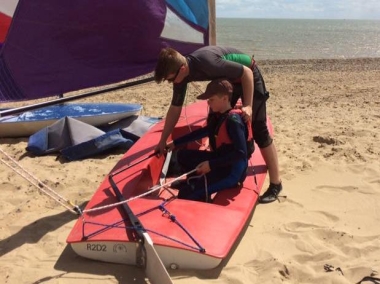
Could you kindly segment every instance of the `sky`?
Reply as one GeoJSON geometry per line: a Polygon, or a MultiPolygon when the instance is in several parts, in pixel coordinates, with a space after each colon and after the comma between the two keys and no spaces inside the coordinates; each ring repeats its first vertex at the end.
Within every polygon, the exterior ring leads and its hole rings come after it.
{"type": "MultiPolygon", "coordinates": [[[[214,0],[216,4],[216,17],[243,18],[285,18],[308,19],[373,19],[380,20],[380,0],[214,0]]],[[[16,5],[19,0],[0,0],[5,13],[12,15],[16,5]]]]}
{"type": "Polygon", "coordinates": [[[380,20],[380,0],[215,0],[216,4],[216,17],[241,18],[285,18],[308,19],[373,19],[380,20]]]}

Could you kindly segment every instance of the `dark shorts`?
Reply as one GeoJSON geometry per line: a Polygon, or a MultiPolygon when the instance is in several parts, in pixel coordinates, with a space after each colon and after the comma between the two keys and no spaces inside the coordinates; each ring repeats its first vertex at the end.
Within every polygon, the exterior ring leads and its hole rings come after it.
{"type": "MultiPolygon", "coordinates": [[[[254,139],[257,144],[259,148],[264,148],[268,146],[272,143],[272,139],[269,133],[267,125],[267,121],[266,102],[269,97],[269,93],[266,89],[264,80],[259,69],[256,65],[253,70],[254,80],[253,110],[252,119],[252,128],[254,139]]],[[[243,97],[243,93],[241,84],[234,84],[234,88],[232,100],[231,102],[233,107],[235,105],[238,99],[243,97]]]]}

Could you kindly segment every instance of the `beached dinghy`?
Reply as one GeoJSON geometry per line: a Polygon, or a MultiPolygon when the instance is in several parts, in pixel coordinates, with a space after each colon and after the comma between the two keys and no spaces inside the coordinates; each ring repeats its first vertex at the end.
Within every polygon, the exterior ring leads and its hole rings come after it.
{"type": "MultiPolygon", "coordinates": [[[[216,267],[228,254],[242,232],[256,204],[266,176],[267,169],[259,150],[254,152],[249,162],[249,172],[242,188],[237,188],[221,191],[214,196],[212,203],[189,201],[176,198],[177,191],[169,187],[173,177],[162,180],[162,175],[168,163],[163,156],[159,158],[153,154],[155,146],[159,140],[164,125],[164,121],[158,123],[134,144],[116,165],[100,186],[83,211],[83,215],[77,221],[68,237],[67,241],[78,255],[91,259],[108,262],[138,265],[144,262],[144,250],[140,249],[138,232],[147,232],[153,241],[154,247],[166,268],[195,269],[210,269],[216,267]],[[111,184],[117,188],[128,202],[127,204],[132,212],[124,212],[123,205],[109,206],[119,201],[111,184]],[[138,222],[130,222],[131,213],[137,217],[138,222]],[[164,186],[159,185],[160,180],[164,186]]],[[[208,109],[205,101],[201,101],[184,108],[172,138],[176,138],[204,125],[208,109]]],[[[193,143],[191,147],[202,147],[200,143],[193,143]]],[[[270,131],[272,129],[268,119],[270,131]]]]}
{"type": "MultiPolygon", "coordinates": [[[[66,117],[71,117],[94,126],[101,126],[111,122],[117,121],[131,116],[138,115],[142,109],[142,105],[138,104],[108,103],[68,103],[66,104],[59,104],[33,110],[24,112],[20,114],[8,116],[0,117],[0,137],[24,137],[29,136],[46,127],[51,125],[60,119],[66,117]]],[[[0,114],[4,111],[0,108],[0,114]]]]}

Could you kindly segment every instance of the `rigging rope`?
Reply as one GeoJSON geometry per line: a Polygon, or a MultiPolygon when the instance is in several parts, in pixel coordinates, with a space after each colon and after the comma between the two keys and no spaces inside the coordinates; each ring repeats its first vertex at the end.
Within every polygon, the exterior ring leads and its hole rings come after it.
{"type": "Polygon", "coordinates": [[[71,212],[75,214],[81,214],[80,208],[69,200],[65,198],[51,188],[46,184],[40,180],[31,173],[29,172],[8,154],[0,148],[0,152],[9,160],[7,161],[2,158],[0,159],[2,163],[3,163],[33,185],[39,190],[56,201],[71,212]]]}
{"type": "Polygon", "coordinates": [[[90,209],[86,209],[81,212],[86,213],[107,209],[113,207],[115,207],[131,201],[148,195],[164,187],[168,186],[174,182],[183,178],[187,175],[188,175],[196,171],[196,169],[194,169],[170,181],[159,186],[155,186],[150,189],[150,190],[140,195],[134,196],[126,200],[106,205],[92,208],[90,209]]]}
{"type": "Polygon", "coordinates": [[[10,160],[14,165],[12,165],[8,162],[1,158],[1,162],[10,168],[33,185],[39,190],[60,204],[71,212],[78,215],[82,215],[83,213],[87,213],[101,210],[109,208],[118,206],[131,201],[148,195],[164,187],[168,186],[174,182],[181,179],[197,170],[195,169],[183,174],[167,183],[164,183],[159,186],[154,186],[148,191],[140,195],[132,197],[124,201],[118,202],[103,206],[93,208],[85,210],[81,210],[78,205],[73,204],[71,201],[65,198],[35,176],[29,172],[23,167],[15,160],[9,155],[0,148],[0,152],[10,160]]]}
{"type": "MultiPolygon", "coordinates": [[[[184,116],[186,121],[187,127],[188,125],[189,132],[191,132],[193,131],[191,127],[191,125],[188,121],[187,111],[186,107],[184,110],[185,114],[184,116]]],[[[198,85],[193,82],[190,82],[190,83],[198,92],[200,94],[203,92],[198,85]]],[[[202,146],[202,142],[195,141],[196,144],[200,146],[202,146]]],[[[185,104],[187,104],[187,100],[188,96],[186,94],[185,101],[186,99],[185,104]]],[[[208,114],[209,110],[208,105],[207,106],[207,110],[208,108],[207,112],[208,114]]]]}

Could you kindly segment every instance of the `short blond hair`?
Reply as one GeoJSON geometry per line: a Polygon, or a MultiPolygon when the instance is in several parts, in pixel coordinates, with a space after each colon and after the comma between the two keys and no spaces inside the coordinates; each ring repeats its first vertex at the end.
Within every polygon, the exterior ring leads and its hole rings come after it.
{"type": "Polygon", "coordinates": [[[180,67],[184,64],[184,57],[177,51],[172,48],[168,47],[169,48],[163,48],[160,52],[157,64],[156,65],[154,76],[156,83],[160,83],[166,79],[168,75],[172,73],[176,73],[180,67]]]}

